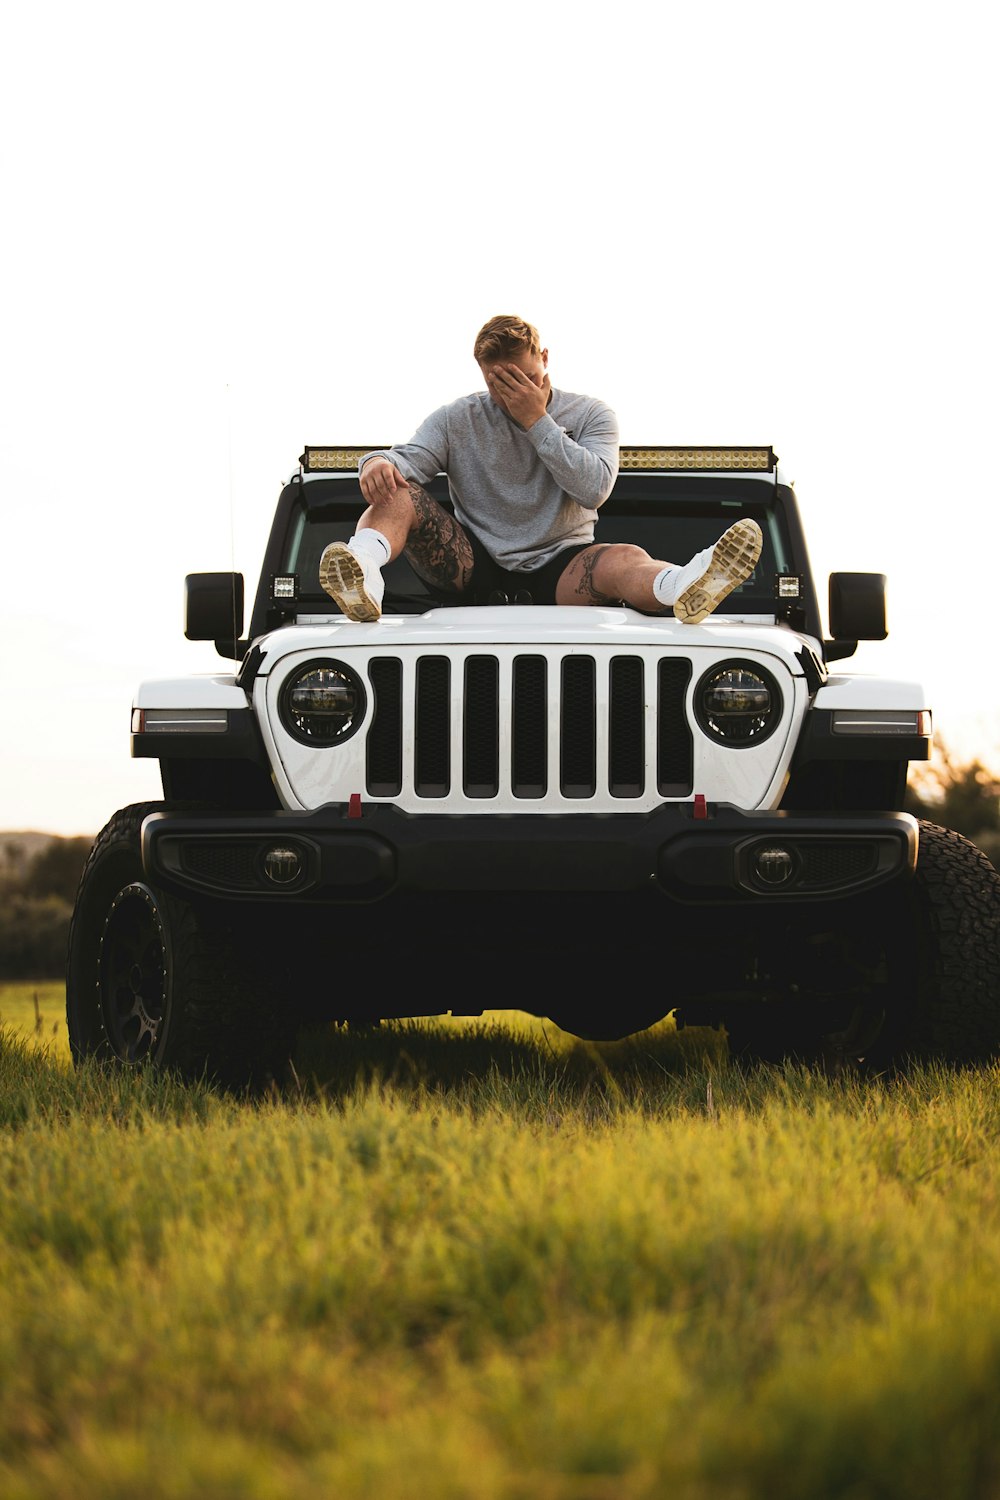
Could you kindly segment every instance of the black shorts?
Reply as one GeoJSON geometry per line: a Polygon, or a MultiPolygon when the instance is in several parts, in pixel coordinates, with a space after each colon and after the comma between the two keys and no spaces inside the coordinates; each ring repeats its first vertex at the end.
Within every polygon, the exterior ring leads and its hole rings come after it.
{"type": "MultiPolygon", "coordinates": [[[[492,559],[476,536],[467,531],[473,552],[473,577],[469,588],[458,598],[479,604],[522,604],[551,605],[555,603],[555,594],[558,581],[568,565],[577,555],[593,546],[593,542],[569,545],[541,567],[530,571],[512,571],[505,569],[492,559]]],[[[451,601],[455,602],[455,595],[450,595],[451,601]]]]}

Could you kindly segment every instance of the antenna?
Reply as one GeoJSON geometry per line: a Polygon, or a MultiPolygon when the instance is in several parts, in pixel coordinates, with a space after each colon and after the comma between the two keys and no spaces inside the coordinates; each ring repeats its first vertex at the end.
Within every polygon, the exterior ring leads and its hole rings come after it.
{"type": "Polygon", "coordinates": [[[232,584],[231,589],[233,636],[233,649],[235,653],[238,638],[241,632],[237,628],[235,534],[235,518],[232,417],[230,382],[226,381],[227,446],[229,502],[230,540],[232,584]]]}

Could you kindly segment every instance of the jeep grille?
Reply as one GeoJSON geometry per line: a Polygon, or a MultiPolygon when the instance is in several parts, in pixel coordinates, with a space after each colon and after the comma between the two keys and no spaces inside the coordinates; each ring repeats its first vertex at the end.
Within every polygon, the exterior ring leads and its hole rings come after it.
{"type": "Polygon", "coordinates": [[[402,659],[388,656],[371,659],[368,670],[376,704],[367,739],[366,777],[369,796],[397,797],[404,783],[404,746],[412,746],[412,782],[417,797],[443,798],[458,786],[467,798],[493,798],[508,786],[512,796],[527,799],[546,797],[555,787],[565,799],[585,799],[604,792],[621,799],[637,799],[646,795],[646,744],[651,727],[655,745],[656,790],[664,798],[684,798],[692,793],[692,738],[684,707],[692,666],[686,658],[670,657],[651,663],[638,656],[621,655],[602,660],[575,652],[556,660],[529,652],[515,657],[505,673],[496,655],[472,652],[463,657],[421,654],[412,666],[413,682],[407,689],[402,659]],[[454,755],[451,729],[454,695],[460,698],[461,738],[459,755],[454,755]],[[606,750],[599,765],[599,745],[606,750]]]}

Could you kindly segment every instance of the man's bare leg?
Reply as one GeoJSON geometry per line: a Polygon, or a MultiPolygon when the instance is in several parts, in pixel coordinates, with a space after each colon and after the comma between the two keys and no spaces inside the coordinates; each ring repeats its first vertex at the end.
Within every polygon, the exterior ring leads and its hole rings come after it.
{"type": "Polygon", "coordinates": [[[411,564],[422,579],[443,591],[462,592],[470,585],[473,567],[473,551],[467,535],[460,523],[425,490],[413,481],[407,481],[406,487],[397,489],[391,497],[367,508],[358,520],[356,533],[373,527],[385,537],[390,546],[390,561],[405,551],[411,564]]]}
{"type": "Polygon", "coordinates": [[[360,518],[348,543],[335,541],[325,548],[320,559],[318,572],[320,585],[348,619],[359,622],[375,622],[380,618],[384,587],[381,568],[402,550],[414,520],[413,503],[407,487],[402,484],[375,505],[369,505],[360,518]]]}
{"type": "Polygon", "coordinates": [[[420,487],[407,485],[394,490],[391,495],[375,504],[370,504],[362,514],[355,527],[356,534],[366,529],[374,529],[380,532],[390,546],[390,561],[399,555],[405,548],[409,534],[416,521],[416,513],[413,494],[420,487]]]}
{"type": "Polygon", "coordinates": [[[762,533],[755,520],[743,519],[733,524],[713,545],[682,566],[653,559],[643,549],[631,544],[597,544],[573,558],[561,576],[555,593],[557,604],[604,605],[621,601],[647,613],[672,613],[683,623],[698,624],[752,573],[761,552],[762,533]]]}
{"type": "Polygon", "coordinates": [[[596,544],[572,559],[560,577],[555,596],[557,605],[610,605],[623,602],[647,613],[665,612],[665,607],[659,603],[653,590],[654,580],[667,564],[653,559],[642,548],[632,544],[617,543],[613,544],[596,544]]]}
{"type": "Polygon", "coordinates": [[[350,620],[370,623],[379,619],[384,588],[380,568],[404,551],[419,577],[444,592],[459,594],[470,585],[473,568],[473,554],[469,539],[461,525],[420,486],[407,480],[369,506],[359,519],[349,543],[333,542],[324,550],[319,567],[320,584],[350,620]]]}

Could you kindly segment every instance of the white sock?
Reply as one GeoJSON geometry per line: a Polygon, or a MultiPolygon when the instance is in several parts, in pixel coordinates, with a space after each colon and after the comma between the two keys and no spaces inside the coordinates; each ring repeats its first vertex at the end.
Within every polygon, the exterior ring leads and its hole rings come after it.
{"type": "Polygon", "coordinates": [[[712,561],[714,548],[710,547],[699,552],[687,563],[681,566],[668,564],[655,578],[653,584],[653,592],[658,601],[666,607],[672,606],[691,584],[700,579],[712,561]]]}
{"type": "Polygon", "coordinates": [[[347,544],[352,551],[365,553],[374,559],[380,569],[390,560],[391,548],[387,539],[381,532],[374,528],[365,528],[355,533],[349,540],[347,544]]]}
{"type": "Polygon", "coordinates": [[[677,586],[678,578],[681,568],[677,565],[667,565],[656,577],[653,582],[653,592],[658,601],[666,607],[672,606],[677,598],[678,590],[677,586]]]}

